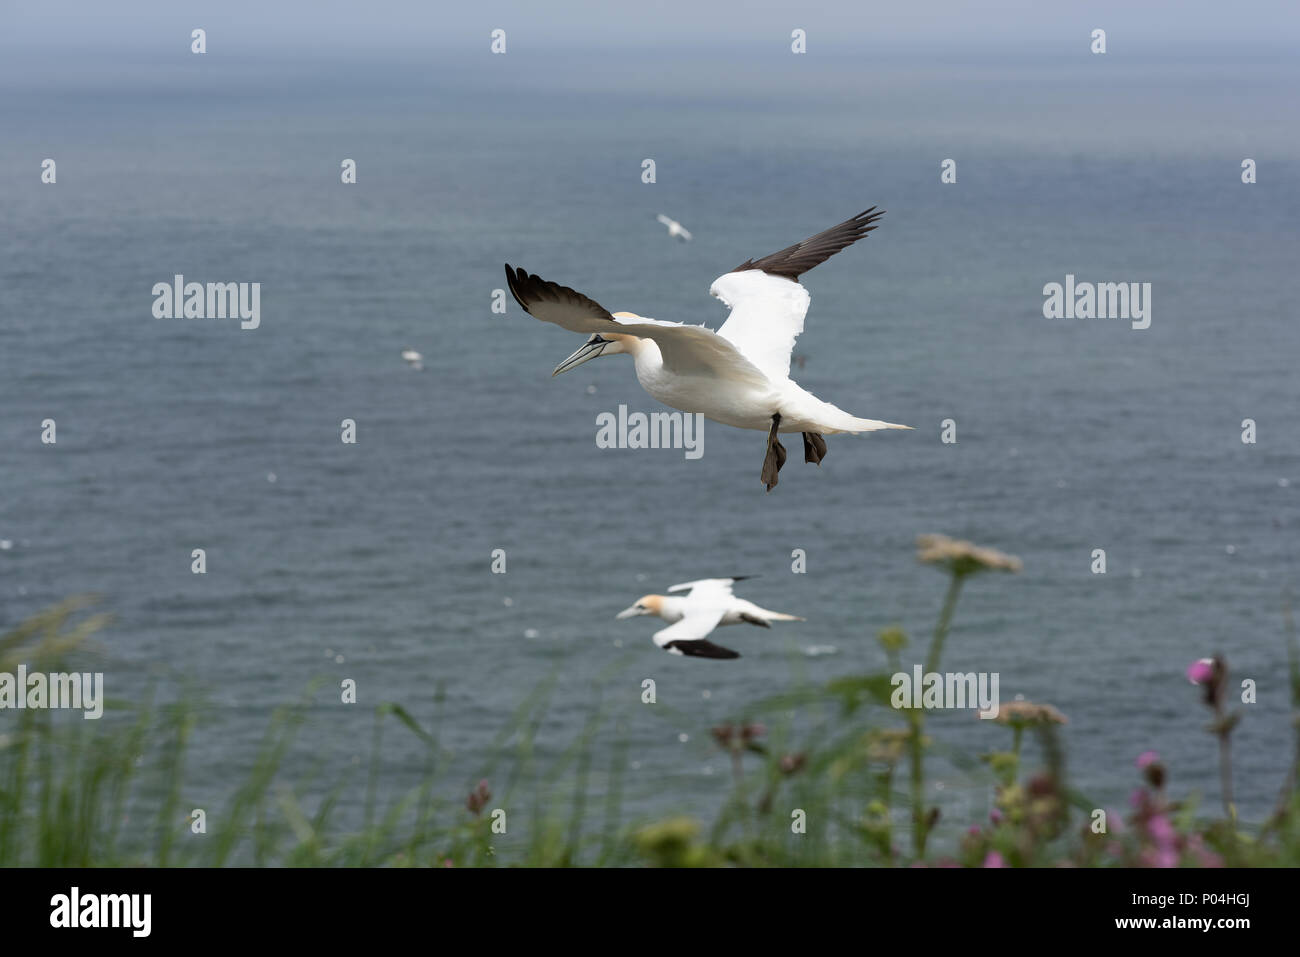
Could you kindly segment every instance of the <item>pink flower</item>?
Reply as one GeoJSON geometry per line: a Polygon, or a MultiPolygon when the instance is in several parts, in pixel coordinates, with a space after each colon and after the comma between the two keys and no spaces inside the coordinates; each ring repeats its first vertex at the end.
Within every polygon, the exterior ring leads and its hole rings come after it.
{"type": "Polygon", "coordinates": [[[998,851],[994,850],[988,853],[982,865],[985,868],[1001,868],[1005,867],[1004,859],[998,851]]]}
{"type": "Polygon", "coordinates": [[[1159,761],[1159,754],[1153,750],[1147,750],[1138,756],[1136,760],[1136,766],[1140,769],[1144,769],[1150,765],[1159,761]]]}
{"type": "Polygon", "coordinates": [[[1147,829],[1153,840],[1160,846],[1172,846],[1176,836],[1174,829],[1166,815],[1156,814],[1150,817],[1147,822],[1147,829]]]}
{"type": "Polygon", "coordinates": [[[1158,848],[1144,851],[1140,857],[1140,861],[1146,866],[1160,868],[1174,868],[1178,866],[1178,854],[1173,848],[1158,848]]]}
{"type": "Polygon", "coordinates": [[[1194,834],[1189,837],[1187,844],[1188,848],[1198,859],[1202,867],[1216,868],[1224,866],[1222,858],[1205,847],[1199,835],[1194,834]]]}
{"type": "Polygon", "coordinates": [[[1187,668],[1186,673],[1189,682],[1196,685],[1204,685],[1212,680],[1214,671],[1212,659],[1202,658],[1193,663],[1187,668]]]}

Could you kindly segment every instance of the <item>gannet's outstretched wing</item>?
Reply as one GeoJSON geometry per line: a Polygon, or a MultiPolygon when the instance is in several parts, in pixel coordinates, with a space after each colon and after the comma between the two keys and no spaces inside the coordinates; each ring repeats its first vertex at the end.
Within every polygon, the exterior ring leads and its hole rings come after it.
{"type": "Polygon", "coordinates": [[[669,587],[668,593],[691,590],[693,597],[711,596],[730,597],[733,592],[733,583],[743,580],[751,576],[738,576],[733,578],[709,579],[699,580],[677,584],[669,587]]]}
{"type": "Polygon", "coordinates": [[[876,228],[875,222],[886,212],[873,206],[848,220],[791,246],[757,260],[749,260],[734,269],[732,273],[750,270],[757,270],[794,280],[861,238],[876,228]]]}
{"type": "Polygon", "coordinates": [[[659,347],[666,369],[681,376],[702,375],[735,381],[758,389],[770,389],[771,385],[763,373],[745,358],[731,342],[704,326],[668,322],[632,316],[615,316],[595,301],[576,291],[506,264],[505,268],[509,287],[515,299],[524,310],[536,318],[559,325],[571,331],[586,334],[627,335],[654,340],[659,347]]]}
{"type": "Polygon", "coordinates": [[[885,213],[872,207],[857,216],[792,246],[757,260],[749,260],[714,281],[709,292],[728,305],[731,311],[727,321],[718,329],[718,335],[728,340],[754,365],[776,383],[788,379],[790,359],[796,337],[802,332],[810,298],[797,278],[878,227],[874,224],[885,213]]]}
{"type": "Polygon", "coordinates": [[[741,657],[738,653],[706,640],[706,636],[714,630],[722,619],[725,609],[721,607],[688,611],[685,618],[654,634],[653,639],[656,645],[671,653],[683,655],[725,659],[741,657]]]}

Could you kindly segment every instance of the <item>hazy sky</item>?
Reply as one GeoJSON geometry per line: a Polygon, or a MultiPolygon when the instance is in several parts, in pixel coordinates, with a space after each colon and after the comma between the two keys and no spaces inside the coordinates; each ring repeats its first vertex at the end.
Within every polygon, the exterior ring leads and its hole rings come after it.
{"type": "Polygon", "coordinates": [[[792,28],[806,29],[810,51],[962,49],[1046,55],[1084,51],[1092,28],[1106,29],[1111,56],[1176,55],[1182,50],[1234,54],[1256,47],[1278,55],[1300,49],[1300,5],[1293,0],[1064,0],[916,0],[880,2],[873,0],[748,0],[739,3],[678,0],[613,3],[606,0],[532,0],[476,3],[408,0],[224,0],[218,2],[55,0],[27,3],[0,1],[0,52],[26,51],[52,57],[51,63],[91,55],[97,49],[150,51],[187,41],[190,28],[202,26],[209,34],[209,53],[244,53],[274,45],[284,56],[486,48],[492,28],[506,28],[513,53],[538,48],[638,48],[670,46],[716,47],[721,57],[734,48],[788,44],[792,28]]]}

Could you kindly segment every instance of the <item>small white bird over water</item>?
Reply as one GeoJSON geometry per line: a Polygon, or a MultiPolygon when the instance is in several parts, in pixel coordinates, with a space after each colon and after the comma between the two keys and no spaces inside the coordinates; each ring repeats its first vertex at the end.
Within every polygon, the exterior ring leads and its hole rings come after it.
{"type": "Polygon", "coordinates": [[[683,241],[690,241],[692,237],[691,233],[687,230],[678,222],[663,214],[658,214],[656,220],[667,227],[670,237],[677,238],[683,241]]]}
{"type": "Polygon", "coordinates": [[[709,292],[730,307],[730,316],[716,332],[705,327],[645,318],[629,312],[612,313],[583,294],[505,264],[508,283],[515,300],[532,316],[590,336],[584,345],[555,368],[554,376],[602,355],[632,354],[639,383],[651,396],[667,406],[735,427],[769,432],[761,479],[770,492],[787,457],[777,433],[803,432],[805,462],[820,464],[827,452],[823,434],[867,432],[911,427],[852,415],[814,396],[790,379],[790,359],[795,340],[802,331],[810,297],[797,278],[873,230],[882,213],[872,208],[840,224],[760,260],[749,260],[715,280],[709,292]]]}
{"type": "Polygon", "coordinates": [[[645,595],[634,604],[617,615],[618,620],[653,614],[671,625],[654,634],[653,639],[656,645],[673,654],[727,659],[741,657],[738,653],[705,639],[718,626],[744,623],[769,628],[772,621],[803,621],[803,618],[764,609],[746,600],[735,597],[732,591],[733,584],[747,576],[734,578],[699,580],[671,586],[669,592],[690,591],[686,596],[645,595]]]}
{"type": "Polygon", "coordinates": [[[401,358],[409,364],[410,366],[418,371],[423,369],[422,360],[422,354],[409,347],[405,347],[401,354],[401,358]]]}

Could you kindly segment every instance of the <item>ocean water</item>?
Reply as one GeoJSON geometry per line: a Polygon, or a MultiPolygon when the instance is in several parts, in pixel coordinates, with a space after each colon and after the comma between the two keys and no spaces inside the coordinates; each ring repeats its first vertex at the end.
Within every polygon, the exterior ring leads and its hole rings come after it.
{"type": "MultiPolygon", "coordinates": [[[[1140,751],[1160,751],[1176,792],[1218,797],[1213,743],[1185,666],[1218,650],[1259,692],[1233,740],[1239,805],[1248,819],[1266,814],[1287,770],[1284,595],[1295,587],[1300,467],[1294,278],[1300,142],[1293,61],[1051,58],[878,58],[588,52],[577,72],[565,51],[357,60],[103,56],[70,75],[44,76],[32,62],[6,64],[0,114],[0,541],[0,628],[71,594],[97,591],[116,620],[101,637],[109,694],[132,700],[154,681],[193,677],[206,700],[185,800],[218,808],[251,764],[270,713],[324,679],[285,772],[364,770],[375,703],[398,701],[455,751],[450,788],[492,771],[492,740],[540,682],[557,682],[536,746],[543,766],[570,747],[599,703],[602,741],[623,735],[628,747],[627,815],[712,814],[728,794],[728,766],[707,728],[749,716],[751,703],[790,684],[885,668],[875,633],[897,623],[915,639],[904,662],[919,661],[942,598],[944,577],[913,560],[916,535],[938,531],[1020,555],[1023,574],[976,577],[964,591],[943,670],[999,672],[1002,694],[1053,703],[1071,719],[1065,737],[1074,784],[1108,807],[1124,804],[1140,751]],[[599,413],[660,409],[637,385],[627,358],[608,358],[551,379],[578,337],[491,303],[506,261],[581,290],[611,309],[717,326],[725,314],[706,289],[727,268],[806,237],[873,204],[888,210],[876,232],[803,278],[813,298],[794,376],[814,393],[856,414],[914,425],[916,432],[832,437],[821,469],[804,465],[797,443],[771,495],[758,482],[764,437],[705,423],[703,455],[596,447],[599,413]],[[807,622],[715,635],[744,656],[728,663],[668,657],[651,645],[651,620],[614,621],[635,598],[682,580],[752,574],[739,593],[807,622]],[[193,281],[261,282],[261,326],[152,318],[152,286],[179,273],[193,281]],[[1043,286],[1069,274],[1082,280],[1151,282],[1152,325],[1043,318],[1043,286]],[[660,211],[683,221],[696,240],[676,244],[654,220],[660,211]],[[359,705],[336,703],[343,679],[357,681],[359,705]],[[56,158],[58,184],[40,184],[39,162],[56,158]],[[357,160],[358,184],[339,184],[342,159],[357,160]],[[1258,161],[1258,184],[1240,183],[1242,158],[1258,161]],[[407,345],[425,354],[420,373],[398,358],[407,345]],[[206,549],[207,574],[190,574],[191,549],[206,549]],[[57,446],[39,442],[44,418],[57,420],[57,446]],[[641,704],[643,679],[656,680],[659,705],[641,704]],[[957,160],[957,184],[939,183],[943,159],[957,160]],[[491,574],[492,550],[506,550],[507,573],[491,574]],[[1258,443],[1242,444],[1244,418],[1257,421],[1258,443]],[[357,444],[339,441],[345,418],[357,422],[357,444]],[[1107,551],[1107,574],[1090,572],[1095,548],[1107,551]],[[957,443],[940,442],[943,420],[956,420],[957,443]],[[656,183],[641,182],[642,159],[656,160],[656,183]]],[[[384,738],[385,799],[414,786],[423,767],[420,743],[393,730],[384,738]]],[[[967,754],[1003,746],[1006,732],[964,714],[934,716],[934,735],[967,754]]],[[[988,791],[967,789],[970,815],[981,816],[988,791]]],[[[357,815],[359,786],[341,810],[357,815]]]]}

